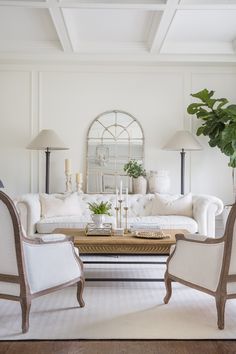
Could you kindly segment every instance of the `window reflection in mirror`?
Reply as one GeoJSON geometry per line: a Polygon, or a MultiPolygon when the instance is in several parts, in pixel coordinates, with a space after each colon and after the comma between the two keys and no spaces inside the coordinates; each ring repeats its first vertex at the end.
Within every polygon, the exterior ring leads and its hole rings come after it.
{"type": "Polygon", "coordinates": [[[131,159],[137,160],[141,163],[143,163],[144,157],[144,137],[142,127],[135,117],[124,111],[115,110],[105,112],[96,117],[89,128],[87,138],[87,193],[114,193],[120,182],[122,179],[124,191],[128,187],[130,193],[132,187],[130,179],[125,173],[123,169],[124,165],[131,159]]]}

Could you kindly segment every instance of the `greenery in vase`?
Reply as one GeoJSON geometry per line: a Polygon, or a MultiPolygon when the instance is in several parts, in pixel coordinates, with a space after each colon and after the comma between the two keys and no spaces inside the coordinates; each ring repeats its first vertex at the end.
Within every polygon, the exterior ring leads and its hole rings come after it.
{"type": "Polygon", "coordinates": [[[190,96],[199,99],[202,103],[193,103],[189,105],[187,109],[188,113],[192,115],[196,115],[198,119],[202,121],[202,125],[198,128],[197,133],[198,136],[202,134],[209,137],[209,142],[208,142],[211,147],[218,147],[222,153],[229,157],[229,166],[235,169],[236,165],[236,105],[232,104],[231,105],[227,105],[229,101],[225,98],[212,98],[215,92],[205,89],[190,96]]]}
{"type": "Polygon", "coordinates": [[[143,164],[138,163],[138,161],[131,159],[128,163],[124,165],[124,170],[127,174],[130,177],[137,178],[141,176],[146,176],[146,172],[142,165],[143,164]]]}
{"type": "Polygon", "coordinates": [[[103,201],[99,203],[93,202],[95,203],[88,203],[89,207],[89,210],[94,214],[103,214],[111,216],[111,215],[110,211],[112,206],[111,205],[109,202],[103,202],[103,201]]]}

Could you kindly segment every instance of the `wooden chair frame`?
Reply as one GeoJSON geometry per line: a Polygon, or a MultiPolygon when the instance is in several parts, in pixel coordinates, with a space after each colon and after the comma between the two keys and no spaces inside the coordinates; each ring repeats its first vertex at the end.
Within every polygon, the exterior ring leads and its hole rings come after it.
{"type": "Polygon", "coordinates": [[[231,257],[233,238],[234,228],[236,216],[236,204],[234,204],[231,209],[230,213],[228,217],[225,230],[224,235],[220,238],[215,239],[209,238],[203,241],[193,240],[187,238],[181,234],[176,235],[176,247],[172,254],[169,257],[167,263],[167,269],[165,275],[166,296],[164,298],[164,302],[166,305],[169,301],[172,294],[172,281],[176,281],[182,284],[201,291],[206,293],[215,297],[217,312],[217,323],[219,329],[224,329],[224,324],[225,304],[227,299],[236,298],[236,293],[231,294],[227,294],[227,284],[232,282],[236,282],[236,274],[229,274],[229,270],[231,257]],[[205,244],[213,244],[224,243],[224,248],[222,264],[219,282],[216,291],[212,291],[206,288],[202,287],[190,282],[186,281],[168,273],[168,266],[170,261],[178,248],[178,240],[183,240],[187,242],[191,242],[205,244]]]}
{"type": "Polygon", "coordinates": [[[74,246],[70,238],[66,238],[61,241],[44,242],[38,239],[29,239],[23,235],[21,223],[17,210],[13,202],[8,195],[1,191],[0,192],[0,199],[6,206],[11,216],[13,225],[15,245],[17,265],[18,269],[18,275],[4,274],[0,274],[0,281],[19,284],[20,288],[20,294],[19,296],[4,294],[0,294],[0,299],[4,299],[16,301],[19,301],[22,309],[22,332],[25,333],[29,330],[29,316],[32,299],[67,287],[77,283],[77,297],[80,307],[84,307],[84,303],[82,295],[84,287],[83,264],[81,260],[74,251],[74,246]],[[33,244],[54,244],[64,242],[70,242],[74,252],[74,256],[81,268],[82,273],[81,276],[67,282],[32,294],[27,279],[23,251],[23,242],[33,244]]]}

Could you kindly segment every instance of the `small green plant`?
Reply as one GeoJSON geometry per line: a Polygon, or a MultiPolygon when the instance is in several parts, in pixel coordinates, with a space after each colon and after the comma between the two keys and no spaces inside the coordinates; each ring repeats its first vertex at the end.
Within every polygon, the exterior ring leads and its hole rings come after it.
{"type": "Polygon", "coordinates": [[[130,177],[137,178],[141,176],[146,176],[146,172],[142,165],[143,164],[137,163],[139,162],[133,159],[128,162],[128,163],[124,165],[124,170],[127,174],[130,177]]]}
{"type": "Polygon", "coordinates": [[[111,216],[111,215],[110,211],[112,206],[111,205],[109,202],[103,202],[103,201],[100,203],[95,203],[97,202],[92,203],[88,203],[89,207],[89,210],[94,214],[103,214],[111,216]]]}

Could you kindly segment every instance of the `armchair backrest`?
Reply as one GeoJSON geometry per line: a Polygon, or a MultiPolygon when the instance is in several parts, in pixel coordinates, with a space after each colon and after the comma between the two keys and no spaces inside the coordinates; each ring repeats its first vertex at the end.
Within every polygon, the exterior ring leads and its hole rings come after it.
{"type": "Polygon", "coordinates": [[[4,192],[0,191],[0,280],[4,280],[5,276],[17,276],[23,273],[22,247],[21,234],[21,226],[19,217],[15,206],[13,202],[4,192]]]}
{"type": "Polygon", "coordinates": [[[226,267],[228,267],[228,274],[231,275],[235,274],[236,276],[236,204],[234,204],[231,209],[230,213],[227,220],[225,232],[226,241],[225,246],[225,257],[226,267]]]}

